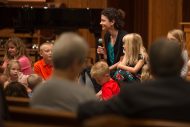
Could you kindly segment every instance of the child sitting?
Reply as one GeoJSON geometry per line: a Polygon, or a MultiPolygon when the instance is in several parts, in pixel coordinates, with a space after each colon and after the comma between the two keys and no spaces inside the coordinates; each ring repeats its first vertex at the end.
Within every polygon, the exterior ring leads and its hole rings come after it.
{"type": "Polygon", "coordinates": [[[22,84],[27,87],[27,79],[28,75],[25,75],[21,72],[20,71],[21,68],[19,62],[16,60],[13,60],[9,61],[9,62],[5,71],[5,75],[6,75],[8,79],[4,84],[4,88],[11,82],[17,81],[21,83],[22,84]]]}
{"type": "Polygon", "coordinates": [[[14,81],[16,82],[10,82],[4,90],[5,96],[20,97],[24,97],[28,98],[28,94],[26,88],[27,87],[24,87],[20,82],[14,81]]]}
{"type": "Polygon", "coordinates": [[[90,75],[91,73],[91,77],[95,79],[97,83],[101,85],[102,86],[101,90],[102,91],[97,94],[101,93],[100,94],[102,95],[99,95],[101,100],[107,100],[111,98],[115,95],[117,95],[120,91],[119,85],[110,77],[110,72],[108,64],[105,62],[101,61],[96,63],[92,66],[91,70],[90,75]]]}
{"type": "Polygon", "coordinates": [[[135,33],[131,33],[133,34],[128,34],[123,37],[123,39],[124,45],[123,43],[124,51],[124,56],[121,62],[118,63],[117,68],[118,68],[114,75],[114,79],[120,83],[125,82],[140,81],[141,70],[143,66],[145,61],[144,60],[144,56],[143,56],[141,51],[142,43],[142,39],[140,35],[135,33]]]}
{"type": "Polygon", "coordinates": [[[28,86],[33,92],[33,89],[43,81],[43,80],[39,75],[35,74],[30,74],[32,75],[29,75],[27,79],[28,86]]]}
{"type": "Polygon", "coordinates": [[[28,92],[28,96],[31,97],[32,97],[32,93],[35,87],[41,83],[43,82],[42,76],[41,78],[38,74],[32,74],[30,75],[29,75],[27,79],[28,87],[28,88],[32,90],[28,92]]]}
{"type": "Polygon", "coordinates": [[[5,52],[4,61],[2,67],[0,68],[4,70],[6,69],[9,62],[9,61],[14,60],[18,60],[18,61],[20,65],[20,70],[23,74],[28,75],[32,73],[31,61],[30,60],[27,54],[26,50],[25,45],[21,39],[17,37],[10,37],[12,38],[8,39],[5,45],[5,52]]]}

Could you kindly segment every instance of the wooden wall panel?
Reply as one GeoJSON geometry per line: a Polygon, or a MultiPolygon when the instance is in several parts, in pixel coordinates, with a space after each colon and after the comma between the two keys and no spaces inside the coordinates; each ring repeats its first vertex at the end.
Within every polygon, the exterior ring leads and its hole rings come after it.
{"type": "Polygon", "coordinates": [[[190,22],[190,0],[183,0],[183,22],[190,22]]]}
{"type": "Polygon", "coordinates": [[[148,1],[146,0],[134,0],[134,8],[133,21],[134,19],[133,23],[134,21],[133,26],[134,24],[133,29],[134,27],[133,31],[136,33],[139,33],[142,37],[144,46],[146,47],[144,48],[148,48],[148,42],[147,44],[148,40],[148,1]]]}
{"type": "Polygon", "coordinates": [[[69,0],[54,0],[55,7],[60,7],[62,3],[63,4],[68,5],[69,0]]]}
{"type": "Polygon", "coordinates": [[[107,7],[107,1],[109,0],[88,0],[88,7],[91,8],[103,8],[107,7]]]}
{"type": "MultiPolygon", "coordinates": [[[[189,58],[190,56],[190,22],[182,22],[181,25],[183,28],[185,34],[186,40],[186,47],[188,52],[189,58]]],[[[187,79],[190,79],[190,75],[189,78],[187,79]]]]}
{"type": "Polygon", "coordinates": [[[103,8],[107,7],[107,1],[109,0],[54,0],[54,5],[55,3],[56,7],[58,7],[63,3],[67,6],[65,7],[72,8],[103,8]]]}
{"type": "Polygon", "coordinates": [[[87,6],[87,0],[69,0],[68,5],[67,7],[72,8],[86,8],[87,6]]]}
{"type": "Polygon", "coordinates": [[[172,29],[178,28],[182,27],[178,24],[182,21],[182,0],[149,0],[149,16],[148,20],[149,26],[148,24],[149,29],[148,33],[149,38],[148,36],[149,45],[157,38],[161,36],[166,36],[168,31],[172,29]]]}
{"type": "Polygon", "coordinates": [[[186,37],[186,44],[188,52],[189,58],[190,56],[190,22],[184,25],[184,30],[186,37]]]}

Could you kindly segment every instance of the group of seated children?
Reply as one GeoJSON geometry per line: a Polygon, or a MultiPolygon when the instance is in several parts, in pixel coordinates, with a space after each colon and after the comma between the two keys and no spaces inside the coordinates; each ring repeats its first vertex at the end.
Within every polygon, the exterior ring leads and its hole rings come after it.
{"type": "Polygon", "coordinates": [[[20,39],[16,37],[12,37],[6,42],[5,47],[5,53],[3,65],[1,67],[2,73],[0,77],[0,79],[3,85],[3,87],[5,91],[5,95],[10,96],[16,96],[28,97],[28,95],[31,96],[32,90],[36,84],[40,83],[42,80],[41,76],[38,75],[33,73],[32,69],[32,65],[30,60],[28,56],[27,55],[25,46],[21,39],[20,39]],[[27,96],[26,95],[25,93],[27,93],[27,96]]]}
{"type": "MultiPolygon", "coordinates": [[[[136,81],[138,82],[151,79],[152,77],[150,73],[149,62],[149,58],[140,35],[135,33],[124,35],[123,40],[123,51],[124,55],[122,56],[120,61],[116,64],[115,69],[116,70],[112,78],[110,74],[110,68],[106,62],[100,61],[94,64],[89,72],[89,80],[95,80],[97,84],[101,85],[101,90],[96,91],[96,96],[101,100],[107,100],[114,96],[118,94],[123,83],[130,83],[136,81]]],[[[53,44],[49,43],[43,43],[40,47],[40,54],[43,58],[34,64],[34,75],[33,73],[31,64],[30,60],[27,56],[25,49],[25,47],[20,39],[13,37],[7,41],[6,46],[5,44],[6,49],[5,53],[4,62],[2,66],[4,73],[0,77],[0,79],[3,83],[6,90],[6,95],[13,96],[11,95],[16,93],[11,94],[11,90],[6,89],[17,89],[20,85],[20,89],[22,89],[20,84],[25,87],[27,92],[30,97],[32,92],[32,91],[36,84],[38,84],[45,80],[49,79],[51,75],[53,70],[52,63],[52,52],[53,44]],[[9,86],[11,83],[12,87],[9,86]]],[[[176,40],[180,43],[182,51],[182,55],[184,59],[185,63],[180,76],[185,77],[187,74],[188,68],[187,64],[188,60],[187,50],[185,48],[185,43],[182,30],[175,30],[169,31],[167,36],[169,40],[170,39],[176,40]]],[[[94,86],[94,82],[90,82],[93,84],[94,86]]]]}

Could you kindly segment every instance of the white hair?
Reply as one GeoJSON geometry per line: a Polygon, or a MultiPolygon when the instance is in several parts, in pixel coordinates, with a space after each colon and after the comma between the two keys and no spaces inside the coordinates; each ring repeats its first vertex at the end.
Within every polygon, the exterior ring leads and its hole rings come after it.
{"type": "Polygon", "coordinates": [[[53,64],[55,69],[59,69],[63,70],[69,67],[72,63],[76,61],[80,63],[81,64],[83,64],[87,55],[88,51],[88,46],[85,40],[80,36],[75,33],[71,32],[69,32],[61,35],[55,42],[55,44],[53,48],[53,64]]]}

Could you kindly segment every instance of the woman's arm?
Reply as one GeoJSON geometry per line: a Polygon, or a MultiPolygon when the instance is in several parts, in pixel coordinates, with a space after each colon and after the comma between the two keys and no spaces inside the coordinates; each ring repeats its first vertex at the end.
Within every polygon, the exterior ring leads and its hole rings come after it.
{"type": "Polygon", "coordinates": [[[119,63],[117,67],[118,68],[128,71],[135,74],[136,73],[141,69],[144,64],[144,60],[142,58],[141,61],[140,59],[134,67],[130,67],[122,64],[123,63],[119,63]]]}

